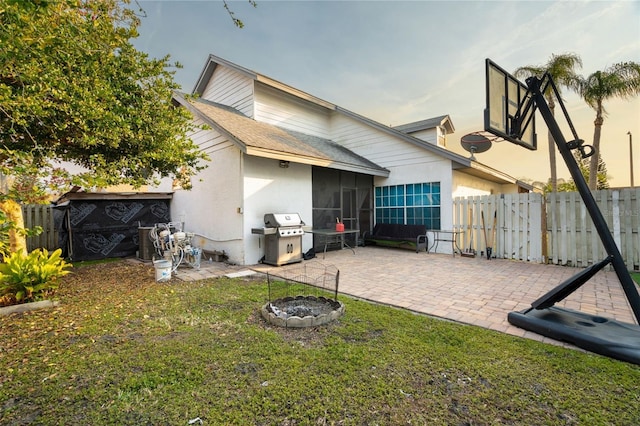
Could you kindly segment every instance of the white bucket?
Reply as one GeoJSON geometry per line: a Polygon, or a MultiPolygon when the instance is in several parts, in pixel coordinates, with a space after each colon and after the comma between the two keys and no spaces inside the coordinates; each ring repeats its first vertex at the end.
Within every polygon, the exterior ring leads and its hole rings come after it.
{"type": "Polygon", "coordinates": [[[154,264],[156,281],[159,282],[167,281],[171,279],[171,272],[172,262],[167,260],[156,260],[152,263],[154,264]]]}

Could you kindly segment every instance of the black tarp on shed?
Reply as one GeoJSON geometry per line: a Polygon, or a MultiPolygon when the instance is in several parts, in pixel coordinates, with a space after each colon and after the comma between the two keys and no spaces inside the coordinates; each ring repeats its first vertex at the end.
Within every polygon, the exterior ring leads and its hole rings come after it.
{"type": "Polygon", "coordinates": [[[64,195],[56,203],[57,215],[60,219],[59,238],[60,245],[63,249],[63,255],[75,261],[134,256],[139,248],[138,227],[150,227],[157,223],[170,222],[170,204],[173,193],[98,193],[72,192],[64,195]],[[59,211],[63,212],[61,219],[59,211]]]}

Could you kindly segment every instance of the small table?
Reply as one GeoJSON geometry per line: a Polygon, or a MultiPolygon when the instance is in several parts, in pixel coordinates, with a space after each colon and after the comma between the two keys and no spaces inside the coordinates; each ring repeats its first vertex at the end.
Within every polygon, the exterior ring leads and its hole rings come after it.
{"type": "Polygon", "coordinates": [[[358,235],[360,231],[357,229],[346,229],[343,231],[337,231],[334,229],[313,229],[305,231],[317,235],[324,237],[324,246],[323,259],[325,258],[328,242],[335,242],[340,243],[342,248],[347,247],[352,250],[352,251],[355,256],[355,251],[353,247],[346,243],[344,236],[349,234],[353,234],[358,235]]]}
{"type": "Polygon", "coordinates": [[[438,242],[442,241],[445,242],[451,242],[452,246],[452,253],[455,258],[456,248],[461,254],[462,252],[458,245],[457,240],[459,235],[462,231],[450,230],[432,230],[429,232],[433,232],[434,236],[433,244],[428,251],[432,250],[436,251],[438,246],[438,242]]]}

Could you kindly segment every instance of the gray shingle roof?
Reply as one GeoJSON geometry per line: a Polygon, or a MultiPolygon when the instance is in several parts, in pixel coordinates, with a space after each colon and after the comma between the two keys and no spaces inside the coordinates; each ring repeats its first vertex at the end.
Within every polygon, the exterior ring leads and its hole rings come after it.
{"type": "MultiPolygon", "coordinates": [[[[209,55],[192,93],[201,96],[218,64],[234,70],[253,80],[303,100],[357,120],[367,125],[431,152],[452,161],[452,168],[499,183],[515,183],[522,187],[528,187],[516,179],[492,168],[454,152],[412,136],[411,133],[441,125],[445,127],[447,133],[454,133],[453,124],[449,116],[445,115],[402,125],[394,127],[390,127],[323,100],[297,89],[214,55],[209,55]]],[[[379,176],[389,176],[388,170],[376,165],[375,169],[365,169],[361,172],[379,176]]],[[[349,164],[337,162],[331,165],[321,164],[327,167],[349,170],[359,164],[360,160],[349,164]]],[[[305,162],[312,164],[311,160],[301,157],[291,161],[305,162]]],[[[189,107],[188,103],[180,101],[185,106],[189,107]]],[[[277,158],[277,155],[268,155],[272,158],[277,158]]],[[[239,141],[239,146],[243,149],[239,141]]]]}
{"type": "Polygon", "coordinates": [[[203,119],[208,124],[227,136],[244,152],[250,155],[286,160],[306,164],[319,165],[330,168],[354,171],[377,176],[388,176],[388,170],[353,152],[331,140],[318,137],[286,129],[266,123],[256,121],[248,117],[231,107],[200,99],[188,101],[176,93],[177,100],[203,119]]]}

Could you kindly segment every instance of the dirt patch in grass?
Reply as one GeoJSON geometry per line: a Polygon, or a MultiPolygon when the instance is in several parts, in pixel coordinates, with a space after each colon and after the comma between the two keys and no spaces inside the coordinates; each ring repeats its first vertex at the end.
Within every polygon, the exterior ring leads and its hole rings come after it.
{"type": "Polygon", "coordinates": [[[259,311],[254,311],[248,318],[247,323],[257,327],[267,332],[276,334],[285,342],[292,344],[297,344],[302,347],[315,348],[320,348],[325,346],[328,337],[333,335],[336,327],[340,327],[339,319],[331,323],[318,327],[294,328],[279,327],[268,323],[262,316],[259,311]]]}

